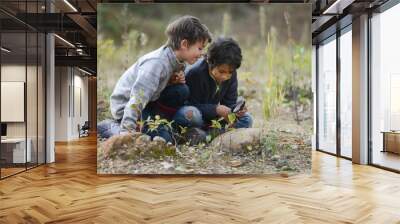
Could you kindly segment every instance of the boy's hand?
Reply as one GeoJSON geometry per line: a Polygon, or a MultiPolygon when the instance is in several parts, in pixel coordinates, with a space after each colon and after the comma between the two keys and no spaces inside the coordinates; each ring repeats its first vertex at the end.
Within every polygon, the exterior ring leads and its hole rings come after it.
{"type": "Polygon", "coordinates": [[[248,111],[246,106],[244,106],[242,110],[241,110],[236,113],[236,117],[243,117],[247,111],[248,111]]]}
{"type": "Polygon", "coordinates": [[[230,112],[231,114],[231,108],[228,107],[223,105],[218,105],[216,109],[216,114],[217,112],[218,116],[222,117],[226,120],[228,120],[228,116],[230,112]]]}
{"type": "Polygon", "coordinates": [[[185,78],[184,73],[183,71],[179,71],[179,72],[174,73],[171,77],[169,81],[169,84],[185,84],[185,78]]]}

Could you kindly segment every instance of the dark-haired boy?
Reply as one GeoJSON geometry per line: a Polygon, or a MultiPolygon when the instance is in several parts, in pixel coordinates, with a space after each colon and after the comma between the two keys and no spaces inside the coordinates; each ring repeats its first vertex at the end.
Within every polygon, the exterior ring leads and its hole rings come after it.
{"type": "MultiPolygon", "coordinates": [[[[137,131],[137,122],[140,118],[145,119],[150,116],[155,116],[157,112],[157,104],[153,104],[159,99],[161,93],[168,84],[175,84],[184,83],[184,79],[180,76],[173,76],[174,73],[179,73],[184,67],[184,63],[193,64],[201,57],[204,48],[207,43],[211,41],[211,35],[205,25],[200,22],[198,18],[191,16],[182,16],[167,26],[166,31],[168,38],[167,44],[158,49],[143,56],[126,71],[121,77],[117,83],[110,98],[110,103],[111,113],[114,119],[102,121],[98,125],[98,135],[103,138],[108,138],[114,135],[128,133],[137,131]]],[[[167,139],[168,135],[163,136],[163,130],[160,130],[158,134],[167,139]]]]}
{"type": "MultiPolygon", "coordinates": [[[[241,49],[236,41],[231,38],[217,38],[209,47],[206,58],[198,61],[186,74],[186,83],[190,91],[189,104],[198,109],[198,111],[193,111],[193,117],[190,119],[197,122],[188,125],[199,127],[199,122],[203,128],[207,124],[213,120],[221,118],[228,120],[228,116],[233,110],[237,102],[238,96],[238,82],[236,70],[240,67],[242,59],[241,49]]],[[[242,110],[236,113],[237,121],[233,124],[233,128],[248,128],[252,126],[252,117],[247,111],[246,106],[242,110]]],[[[181,108],[182,114],[186,111],[181,108]]],[[[181,120],[186,120],[182,118],[181,120]]]]}

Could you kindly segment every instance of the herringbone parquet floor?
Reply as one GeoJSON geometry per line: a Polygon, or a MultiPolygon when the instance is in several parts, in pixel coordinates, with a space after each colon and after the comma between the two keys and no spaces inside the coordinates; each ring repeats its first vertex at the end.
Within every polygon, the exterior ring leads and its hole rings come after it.
{"type": "Polygon", "coordinates": [[[313,174],[289,177],[275,176],[188,176],[184,177],[174,176],[97,176],[96,171],[96,147],[95,136],[80,141],[56,145],[56,163],[40,167],[7,179],[0,181],[0,223],[175,223],[211,223],[215,224],[230,223],[368,223],[375,224],[400,223],[400,175],[368,166],[351,165],[351,162],[318,152],[313,152],[313,174]]]}

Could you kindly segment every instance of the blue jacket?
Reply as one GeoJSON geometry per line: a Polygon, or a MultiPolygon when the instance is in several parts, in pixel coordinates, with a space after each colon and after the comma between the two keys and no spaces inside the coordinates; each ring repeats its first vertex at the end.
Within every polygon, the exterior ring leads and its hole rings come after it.
{"type": "Polygon", "coordinates": [[[205,59],[201,59],[187,71],[186,76],[186,83],[190,90],[189,105],[195,106],[200,110],[205,121],[209,121],[218,118],[216,111],[217,104],[225,105],[233,109],[236,103],[238,95],[238,86],[237,73],[235,69],[233,73],[231,79],[227,80],[220,84],[218,90],[216,81],[213,79],[209,73],[209,67],[207,62],[205,59]]]}

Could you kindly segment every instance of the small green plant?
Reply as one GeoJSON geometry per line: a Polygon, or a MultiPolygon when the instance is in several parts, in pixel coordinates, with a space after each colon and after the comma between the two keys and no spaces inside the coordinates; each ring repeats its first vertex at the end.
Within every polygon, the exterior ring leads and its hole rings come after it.
{"type": "Polygon", "coordinates": [[[278,147],[278,141],[279,139],[276,133],[272,132],[268,134],[267,134],[263,140],[263,145],[264,151],[268,153],[269,152],[273,155],[275,155],[277,153],[278,147]]]}
{"type": "Polygon", "coordinates": [[[211,120],[211,126],[210,126],[212,129],[209,135],[206,136],[206,142],[210,142],[216,137],[220,134],[227,131],[233,130],[233,124],[236,122],[237,118],[235,114],[236,113],[231,113],[229,114],[228,115],[228,120],[227,122],[223,122],[224,120],[224,118],[215,119],[211,120]]]}
{"type": "MultiPolygon", "coordinates": [[[[188,127],[183,127],[185,126],[178,125],[179,131],[175,129],[172,129],[172,134],[176,136],[181,140],[179,141],[184,141],[185,139],[185,134],[187,133],[188,127]]],[[[185,142],[188,143],[190,142],[185,142]]]]}
{"type": "Polygon", "coordinates": [[[212,135],[207,135],[206,138],[206,142],[209,143],[212,141],[212,135]]]}
{"type": "Polygon", "coordinates": [[[166,119],[160,117],[160,115],[155,115],[153,120],[150,116],[146,119],[147,120],[136,122],[142,126],[141,129],[142,131],[143,126],[146,126],[147,127],[149,132],[159,132],[159,128],[166,128],[168,132],[170,132],[173,139],[175,143],[175,148],[177,145],[177,141],[176,141],[174,129],[172,125],[173,125],[174,121],[169,121],[166,119]]]}
{"type": "Polygon", "coordinates": [[[180,134],[183,135],[186,133],[187,133],[187,127],[184,127],[180,125],[179,124],[180,134]]]}
{"type": "Polygon", "coordinates": [[[150,132],[157,131],[159,127],[164,126],[168,127],[171,131],[172,129],[172,123],[175,121],[169,121],[166,119],[160,119],[162,118],[158,115],[156,115],[153,120],[149,116],[146,121],[146,125],[147,125],[150,132]]]}
{"type": "Polygon", "coordinates": [[[231,130],[234,123],[236,122],[237,118],[235,114],[236,113],[232,113],[228,114],[228,119],[227,123],[223,126],[222,122],[224,119],[225,118],[220,118],[216,120],[211,120],[211,127],[216,129],[219,130],[225,130],[223,131],[231,130]]]}
{"type": "Polygon", "coordinates": [[[215,119],[211,120],[211,127],[219,130],[223,128],[222,127],[221,121],[225,118],[220,118],[216,120],[215,119]]]}
{"type": "Polygon", "coordinates": [[[136,113],[139,118],[137,122],[136,122],[139,127],[139,132],[142,132],[143,128],[145,124],[145,120],[144,122],[141,118],[142,110],[143,106],[142,105],[142,100],[144,95],[144,91],[142,88],[139,92],[139,99],[137,99],[137,103],[136,104],[132,104],[131,107],[136,113]]]}
{"type": "Polygon", "coordinates": [[[232,127],[236,121],[237,119],[236,115],[235,113],[232,113],[228,114],[228,128],[226,129],[232,129],[232,127]]]}

